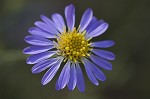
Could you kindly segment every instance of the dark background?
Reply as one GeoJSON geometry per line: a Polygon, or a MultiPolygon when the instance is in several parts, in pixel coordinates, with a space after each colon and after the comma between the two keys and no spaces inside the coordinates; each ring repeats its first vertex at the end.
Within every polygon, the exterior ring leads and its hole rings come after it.
{"type": "Polygon", "coordinates": [[[150,99],[150,39],[150,0],[0,0],[0,99],[150,99]],[[85,9],[89,7],[93,9],[95,16],[100,19],[103,19],[109,23],[109,28],[105,33],[94,40],[110,39],[115,41],[116,45],[109,49],[116,54],[116,60],[112,61],[113,67],[113,71],[104,71],[107,77],[107,82],[102,83],[98,86],[93,85],[88,79],[84,70],[84,74],[86,85],[86,89],[84,93],[80,93],[77,88],[71,92],[66,88],[60,91],[55,91],[55,83],[59,73],[54,78],[50,83],[45,86],[41,85],[40,81],[44,72],[36,75],[33,75],[30,70],[32,66],[25,63],[27,56],[22,53],[24,47],[29,46],[25,43],[24,38],[25,36],[29,35],[28,28],[32,27],[34,22],[40,19],[41,14],[51,17],[52,14],[57,12],[63,14],[65,6],[71,3],[75,4],[76,10],[76,24],[78,24],[82,14],[85,9]]]}

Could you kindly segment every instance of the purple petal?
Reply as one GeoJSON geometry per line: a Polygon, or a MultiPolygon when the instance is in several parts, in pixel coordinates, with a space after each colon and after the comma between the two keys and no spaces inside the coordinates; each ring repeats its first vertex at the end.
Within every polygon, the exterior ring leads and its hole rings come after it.
{"type": "Polygon", "coordinates": [[[35,36],[31,35],[30,36],[26,36],[25,39],[26,42],[30,44],[40,46],[44,46],[53,45],[53,42],[49,40],[39,36],[35,36]]]}
{"type": "Polygon", "coordinates": [[[88,25],[85,30],[88,32],[91,27],[92,27],[95,22],[97,22],[97,18],[94,16],[93,15],[92,19],[88,25]]]}
{"type": "Polygon", "coordinates": [[[94,37],[98,36],[102,34],[107,30],[108,26],[108,24],[107,23],[103,23],[100,25],[95,29],[88,34],[88,37],[94,37]]]}
{"type": "Polygon", "coordinates": [[[82,16],[80,23],[80,27],[79,32],[83,32],[85,29],[89,24],[92,19],[93,15],[93,13],[92,9],[88,8],[84,13],[82,16]]]}
{"type": "Polygon", "coordinates": [[[28,57],[26,62],[28,63],[26,64],[34,64],[46,59],[50,57],[56,53],[56,51],[49,51],[45,52],[37,54],[32,55],[29,57],[28,57]]]}
{"type": "Polygon", "coordinates": [[[36,74],[41,72],[52,66],[52,65],[58,61],[58,59],[56,58],[52,58],[50,59],[44,60],[38,63],[32,67],[32,70],[31,68],[32,73],[36,74]]]}
{"type": "Polygon", "coordinates": [[[75,22],[75,9],[73,4],[68,5],[70,6],[66,6],[65,11],[65,15],[67,23],[67,25],[71,32],[73,30],[75,22]]]}
{"type": "Polygon", "coordinates": [[[94,23],[93,21],[93,25],[92,23],[88,29],[87,30],[88,35],[89,34],[94,30],[99,27],[103,22],[104,24],[104,20],[99,20],[98,22],[96,19],[94,23]]]}
{"type": "Polygon", "coordinates": [[[91,66],[91,69],[93,69],[93,72],[97,78],[98,79],[101,81],[105,81],[106,80],[106,76],[105,75],[98,67],[93,64],[93,66],[91,66]]]}
{"type": "Polygon", "coordinates": [[[60,14],[56,13],[52,15],[52,18],[54,22],[57,29],[57,31],[58,29],[61,34],[64,30],[65,28],[65,23],[63,18],[60,14]]]}
{"type": "Polygon", "coordinates": [[[68,88],[69,90],[73,90],[75,87],[77,82],[77,78],[76,71],[75,64],[72,64],[70,70],[70,78],[68,84],[68,88]]]}
{"type": "Polygon", "coordinates": [[[33,27],[29,29],[28,32],[33,35],[40,36],[46,38],[55,38],[54,34],[52,34],[41,29],[37,27],[33,27]]]}
{"type": "Polygon", "coordinates": [[[88,60],[84,58],[83,60],[85,69],[88,77],[93,84],[98,85],[99,84],[97,80],[90,67],[87,61],[88,60]]]}
{"type": "Polygon", "coordinates": [[[102,48],[107,48],[112,46],[116,43],[114,41],[110,40],[104,40],[106,41],[102,41],[94,42],[90,45],[92,46],[102,48]]]}
{"type": "Polygon", "coordinates": [[[70,61],[68,61],[65,65],[58,79],[58,85],[57,86],[61,87],[56,89],[63,89],[65,87],[69,80],[70,76],[70,61]]]}
{"type": "Polygon", "coordinates": [[[85,58],[84,63],[89,66],[96,77],[101,81],[105,81],[106,79],[106,77],[102,71],[94,64],[87,59],[86,60],[85,58]]]}
{"type": "Polygon", "coordinates": [[[115,58],[115,56],[112,52],[98,49],[93,49],[92,52],[98,56],[109,60],[114,60],[115,58]]]}
{"type": "Polygon", "coordinates": [[[26,47],[23,51],[24,54],[36,54],[44,52],[49,50],[55,47],[51,45],[49,46],[32,46],[26,47]]]}
{"type": "Polygon", "coordinates": [[[53,65],[50,69],[46,72],[41,81],[42,84],[45,85],[50,82],[57,72],[59,68],[62,61],[63,60],[60,60],[58,61],[54,64],[53,65]]]}
{"type": "Polygon", "coordinates": [[[112,70],[112,64],[106,60],[96,56],[92,54],[91,53],[90,58],[96,65],[97,65],[102,68],[106,70],[112,70]]]}
{"type": "Polygon", "coordinates": [[[46,15],[42,15],[40,16],[43,21],[47,24],[54,28],[55,28],[55,25],[52,20],[45,16],[46,15]]]}
{"type": "Polygon", "coordinates": [[[41,28],[41,29],[53,34],[58,34],[58,32],[55,27],[51,24],[47,24],[43,22],[39,21],[36,21],[35,24],[37,27],[41,28]]]}
{"type": "Polygon", "coordinates": [[[65,7],[65,12],[64,10],[65,14],[65,18],[67,16],[68,10],[70,5],[69,5],[65,7]]]}
{"type": "Polygon", "coordinates": [[[80,67],[78,63],[76,63],[76,67],[77,79],[77,86],[80,91],[80,92],[84,92],[85,88],[85,84],[84,79],[81,68],[80,67]]]}
{"type": "Polygon", "coordinates": [[[57,79],[55,87],[56,90],[60,90],[61,89],[59,84],[58,81],[57,79]]]}

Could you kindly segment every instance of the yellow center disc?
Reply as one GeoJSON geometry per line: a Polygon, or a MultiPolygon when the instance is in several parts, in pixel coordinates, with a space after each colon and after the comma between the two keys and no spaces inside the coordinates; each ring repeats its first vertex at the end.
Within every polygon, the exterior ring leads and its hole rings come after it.
{"type": "Polygon", "coordinates": [[[90,46],[89,39],[86,39],[85,36],[86,31],[85,31],[81,33],[79,33],[76,29],[75,27],[74,30],[70,32],[67,32],[65,31],[62,33],[57,37],[57,41],[58,45],[56,47],[59,51],[58,53],[62,56],[66,58],[64,59],[68,59],[75,62],[78,61],[80,61],[81,57],[88,56],[91,54],[87,53],[91,50],[90,46]]]}

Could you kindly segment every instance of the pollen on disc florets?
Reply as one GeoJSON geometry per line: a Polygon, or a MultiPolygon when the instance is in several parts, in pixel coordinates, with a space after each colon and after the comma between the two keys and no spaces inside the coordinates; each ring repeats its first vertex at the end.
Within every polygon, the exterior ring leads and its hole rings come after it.
{"type": "Polygon", "coordinates": [[[90,55],[89,52],[91,50],[89,40],[90,39],[86,39],[85,36],[86,31],[85,31],[81,33],[78,32],[78,29],[77,31],[75,27],[74,30],[70,32],[70,31],[67,32],[65,31],[58,35],[57,39],[57,43],[58,43],[56,48],[59,50],[58,53],[59,54],[64,57],[66,58],[64,59],[68,59],[75,62],[78,61],[82,60],[81,59],[81,57],[88,56],[90,55]]]}

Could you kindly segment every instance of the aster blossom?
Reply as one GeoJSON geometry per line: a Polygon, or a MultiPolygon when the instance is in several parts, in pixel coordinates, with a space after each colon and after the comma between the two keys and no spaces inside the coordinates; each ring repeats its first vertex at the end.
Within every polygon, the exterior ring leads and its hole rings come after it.
{"type": "Polygon", "coordinates": [[[106,80],[106,76],[104,74],[101,70],[102,69],[108,70],[112,70],[112,64],[107,60],[114,60],[115,56],[112,52],[104,50],[102,49],[107,48],[112,46],[115,44],[114,41],[110,40],[106,40],[102,41],[92,42],[92,38],[99,36],[104,33],[107,29],[108,27],[108,23],[107,23],[103,20],[98,20],[94,15],[93,17],[93,12],[91,8],[86,9],[81,18],[80,24],[76,29],[75,24],[75,8],[73,4],[69,4],[71,5],[66,6],[64,12],[66,20],[66,25],[62,16],[58,13],[52,14],[51,19],[43,15],[40,16],[42,21],[37,21],[34,23],[36,27],[29,28],[29,32],[31,35],[25,37],[25,41],[30,44],[32,45],[30,46],[25,48],[23,51],[24,54],[29,54],[30,56],[26,59],[27,64],[33,64],[35,65],[31,68],[32,73],[36,74],[41,72],[45,70],[47,70],[47,71],[44,75],[41,81],[42,84],[45,85],[50,82],[62,65],[63,67],[57,80],[56,85],[56,90],[64,89],[67,85],[69,90],[72,90],[77,86],[82,93],[85,89],[85,84],[83,74],[81,69],[81,65],[83,65],[85,69],[87,75],[89,79],[93,84],[98,85],[100,85],[99,84],[98,80],[103,81],[102,82],[106,80]]]}

